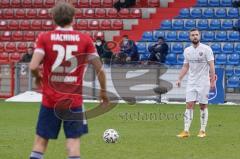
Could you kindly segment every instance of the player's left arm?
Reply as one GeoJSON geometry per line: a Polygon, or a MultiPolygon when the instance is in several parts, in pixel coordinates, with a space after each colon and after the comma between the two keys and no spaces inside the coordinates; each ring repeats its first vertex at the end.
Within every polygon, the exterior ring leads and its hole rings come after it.
{"type": "Polygon", "coordinates": [[[206,56],[210,69],[210,83],[211,89],[214,89],[215,87],[216,78],[215,77],[215,70],[214,57],[212,49],[209,47],[207,51],[207,56],[206,56]]]}
{"type": "Polygon", "coordinates": [[[100,103],[101,101],[103,105],[107,105],[109,104],[109,100],[107,94],[106,82],[106,78],[105,71],[103,69],[102,63],[99,58],[100,57],[96,58],[95,58],[89,61],[90,64],[92,64],[96,72],[97,76],[100,86],[100,91],[99,95],[100,99],[100,103]]]}
{"type": "Polygon", "coordinates": [[[208,63],[210,67],[210,85],[212,89],[215,88],[215,84],[216,80],[215,75],[215,69],[214,60],[210,61],[208,61],[208,63]]]}
{"type": "Polygon", "coordinates": [[[92,64],[96,72],[97,76],[100,86],[100,91],[99,95],[101,104],[104,106],[109,104],[109,100],[107,94],[106,81],[106,77],[105,72],[103,68],[103,66],[98,54],[94,45],[93,46],[93,42],[90,37],[85,37],[88,38],[88,42],[86,51],[87,51],[88,56],[87,60],[89,64],[92,64]]]}

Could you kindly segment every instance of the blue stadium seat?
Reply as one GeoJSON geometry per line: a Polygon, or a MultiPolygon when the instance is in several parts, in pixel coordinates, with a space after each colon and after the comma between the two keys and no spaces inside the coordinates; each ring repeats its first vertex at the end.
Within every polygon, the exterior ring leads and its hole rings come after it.
{"type": "Polygon", "coordinates": [[[204,9],[203,13],[202,17],[203,15],[203,18],[213,18],[215,15],[214,9],[212,8],[208,8],[204,9]]]}
{"type": "Polygon", "coordinates": [[[240,37],[239,39],[239,32],[237,31],[233,31],[229,32],[228,36],[228,40],[231,41],[239,41],[240,37]]]}
{"type": "Polygon", "coordinates": [[[225,69],[225,75],[229,77],[233,75],[234,73],[234,66],[230,65],[227,65],[225,69]]]}
{"type": "Polygon", "coordinates": [[[178,65],[182,65],[184,62],[184,55],[182,54],[178,54],[177,57],[177,63],[178,65]]]}
{"type": "Polygon", "coordinates": [[[149,56],[149,54],[140,54],[140,61],[144,61],[148,60],[149,56]]]}
{"type": "Polygon", "coordinates": [[[232,5],[232,0],[221,0],[220,2],[220,6],[223,7],[231,7],[232,5]]]}
{"type": "Polygon", "coordinates": [[[191,43],[185,43],[184,48],[184,49],[192,45],[191,43]]]}
{"type": "Polygon", "coordinates": [[[220,32],[216,32],[216,36],[215,40],[218,41],[226,41],[227,39],[227,32],[225,31],[218,31],[220,32]]]}
{"type": "Polygon", "coordinates": [[[197,2],[197,6],[202,7],[200,6],[204,6],[204,7],[208,5],[208,0],[198,0],[197,2]]]}
{"type": "Polygon", "coordinates": [[[167,54],[166,58],[166,62],[165,63],[169,65],[173,65],[177,64],[177,58],[176,54],[167,54]]]}
{"type": "Polygon", "coordinates": [[[172,21],[170,20],[164,20],[161,24],[161,25],[160,29],[164,29],[169,30],[172,28],[172,21]]]}
{"type": "Polygon", "coordinates": [[[145,31],[142,36],[142,41],[153,41],[153,36],[152,31],[145,31]]]}
{"type": "Polygon", "coordinates": [[[240,54],[240,43],[236,43],[234,48],[234,52],[240,54]]]}
{"type": "Polygon", "coordinates": [[[233,43],[225,43],[223,46],[223,53],[233,53],[234,49],[234,47],[233,43]]]}
{"type": "Polygon", "coordinates": [[[211,46],[212,49],[214,54],[218,54],[222,52],[221,45],[220,43],[213,43],[211,46]]]}
{"type": "Polygon", "coordinates": [[[153,40],[156,41],[157,41],[159,37],[164,37],[165,39],[165,32],[163,31],[154,31],[153,34],[153,40]]]}
{"type": "Polygon", "coordinates": [[[218,7],[219,5],[219,0],[209,0],[208,5],[211,7],[218,7]]]}
{"type": "Polygon", "coordinates": [[[191,19],[187,20],[186,19],[184,29],[189,30],[196,27],[196,21],[191,19]]]}
{"type": "Polygon", "coordinates": [[[200,19],[199,21],[198,19],[197,27],[198,29],[203,30],[209,29],[209,27],[208,20],[206,19],[200,19]]]}
{"type": "Polygon", "coordinates": [[[190,16],[190,10],[188,8],[184,8],[180,10],[180,13],[178,17],[181,18],[189,18],[190,16]]]}
{"type": "Polygon", "coordinates": [[[240,86],[239,83],[239,77],[235,76],[232,76],[228,78],[227,81],[227,87],[230,88],[238,88],[240,86]]]}
{"type": "Polygon", "coordinates": [[[234,75],[239,76],[240,78],[240,66],[236,66],[235,68],[234,66],[234,75]]]}
{"type": "Polygon", "coordinates": [[[191,17],[194,18],[201,18],[202,16],[202,9],[198,8],[193,8],[191,11],[191,17]]]}
{"type": "Polygon", "coordinates": [[[189,32],[187,31],[182,31],[180,32],[179,33],[178,40],[181,41],[189,41],[189,32]]]}
{"type": "Polygon", "coordinates": [[[183,44],[181,43],[174,43],[172,46],[171,53],[173,53],[180,54],[178,53],[182,54],[183,52],[183,44]]]}
{"type": "Polygon", "coordinates": [[[146,43],[142,42],[138,42],[137,44],[138,52],[141,53],[146,53],[147,52],[146,49],[146,43]]]}
{"type": "Polygon", "coordinates": [[[226,64],[226,60],[227,58],[226,54],[216,54],[215,57],[215,63],[218,65],[225,65],[226,64]]]}
{"type": "Polygon", "coordinates": [[[227,64],[230,65],[238,65],[240,60],[239,54],[230,54],[229,56],[228,54],[227,64]]]}
{"type": "Polygon", "coordinates": [[[167,31],[166,40],[169,41],[176,41],[177,39],[177,32],[175,31],[169,31],[168,33],[167,31]]]}
{"type": "Polygon", "coordinates": [[[223,20],[221,28],[224,29],[228,29],[229,30],[233,28],[233,21],[230,19],[226,19],[224,20],[223,20]]]}
{"type": "Polygon", "coordinates": [[[215,14],[217,18],[225,18],[227,15],[226,9],[224,8],[219,8],[217,9],[215,14]]]}
{"type": "Polygon", "coordinates": [[[172,29],[177,30],[182,30],[184,26],[184,20],[182,20],[176,19],[178,20],[173,20],[172,25],[172,29]]]}
{"type": "Polygon", "coordinates": [[[231,18],[238,18],[239,16],[238,8],[229,8],[228,11],[228,17],[231,18]]]}
{"type": "Polygon", "coordinates": [[[202,40],[205,41],[213,41],[215,38],[215,33],[212,31],[205,31],[207,32],[203,32],[202,35],[202,40]]]}
{"type": "Polygon", "coordinates": [[[210,21],[209,28],[209,29],[214,30],[219,30],[221,27],[221,21],[218,19],[213,19],[210,21]]]}

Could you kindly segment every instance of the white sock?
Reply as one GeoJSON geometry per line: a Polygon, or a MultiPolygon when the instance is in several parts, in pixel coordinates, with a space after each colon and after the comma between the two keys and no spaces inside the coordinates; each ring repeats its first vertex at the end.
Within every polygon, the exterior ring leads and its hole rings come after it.
{"type": "Polygon", "coordinates": [[[68,157],[68,159],[80,159],[80,157],[78,156],[71,156],[73,157],[68,157]]]}
{"type": "Polygon", "coordinates": [[[201,129],[200,130],[205,132],[206,130],[206,128],[208,120],[208,108],[204,108],[206,109],[200,110],[200,119],[201,129]]]}
{"type": "Polygon", "coordinates": [[[191,123],[193,119],[193,109],[186,109],[184,116],[184,131],[190,132],[189,131],[191,124],[191,123]]]}

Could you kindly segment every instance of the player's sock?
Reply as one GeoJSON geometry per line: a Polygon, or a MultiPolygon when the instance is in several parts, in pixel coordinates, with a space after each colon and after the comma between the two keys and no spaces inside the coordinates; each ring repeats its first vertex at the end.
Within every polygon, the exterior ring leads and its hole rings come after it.
{"type": "Polygon", "coordinates": [[[200,112],[200,121],[201,127],[200,131],[204,131],[205,132],[208,120],[208,108],[204,108],[206,109],[201,109],[200,112]]]}
{"type": "Polygon", "coordinates": [[[71,156],[73,157],[68,157],[68,159],[80,159],[80,156],[71,156]]]}
{"type": "Polygon", "coordinates": [[[190,132],[189,131],[193,117],[193,109],[186,109],[184,116],[184,131],[190,132]]]}
{"type": "Polygon", "coordinates": [[[34,151],[32,151],[30,157],[30,159],[43,159],[43,153],[34,151]]]}

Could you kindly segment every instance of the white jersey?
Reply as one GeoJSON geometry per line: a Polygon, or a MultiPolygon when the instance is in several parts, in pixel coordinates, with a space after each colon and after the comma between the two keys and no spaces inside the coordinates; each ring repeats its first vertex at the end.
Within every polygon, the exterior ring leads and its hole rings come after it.
{"type": "Polygon", "coordinates": [[[208,86],[210,85],[210,81],[209,72],[210,68],[208,62],[214,60],[214,57],[212,49],[207,45],[200,43],[198,47],[196,48],[195,48],[192,46],[187,47],[184,51],[184,63],[189,63],[189,69],[188,81],[187,83],[189,87],[189,85],[202,86],[208,86]]]}

